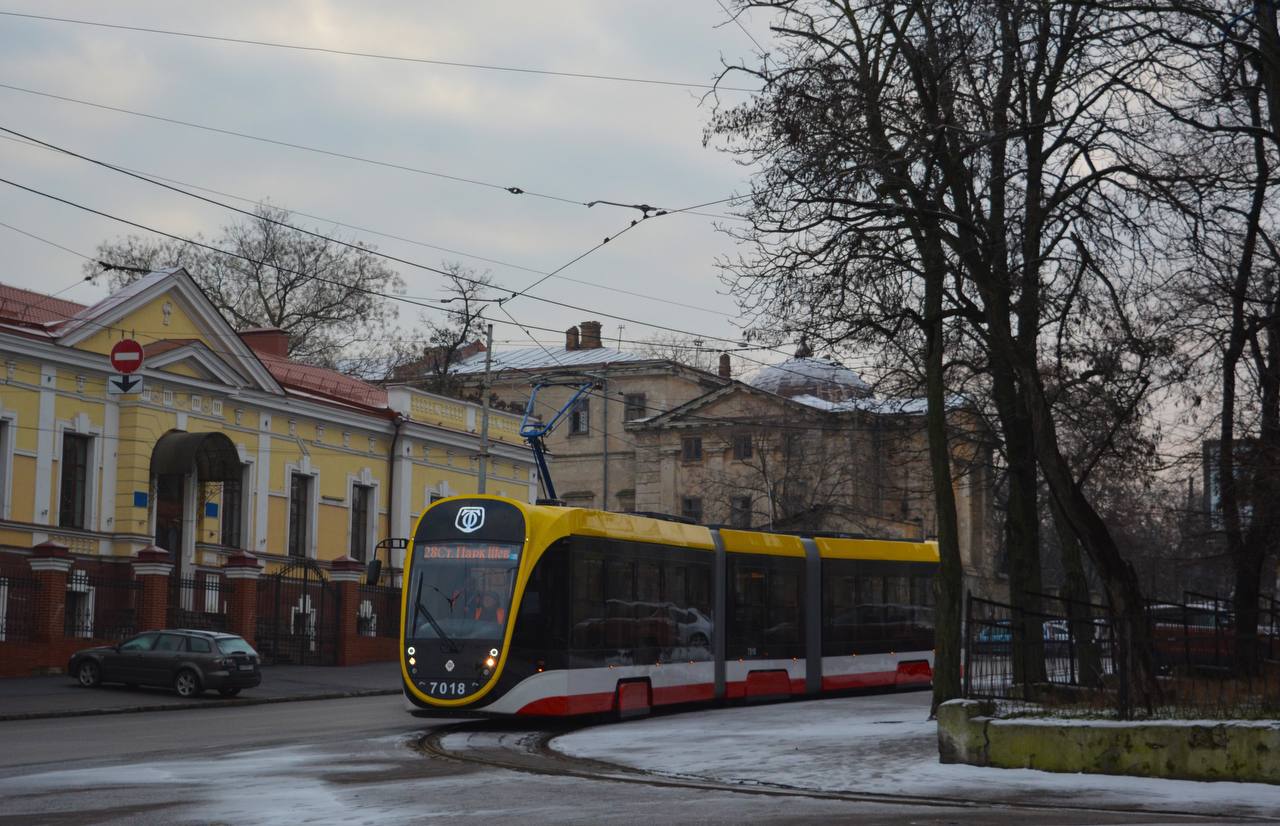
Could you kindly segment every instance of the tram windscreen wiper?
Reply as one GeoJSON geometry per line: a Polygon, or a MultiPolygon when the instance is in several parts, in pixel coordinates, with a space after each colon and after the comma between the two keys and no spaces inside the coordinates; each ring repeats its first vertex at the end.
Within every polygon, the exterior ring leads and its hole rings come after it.
{"type": "Polygon", "coordinates": [[[416,608],[425,618],[446,645],[448,650],[452,653],[456,653],[460,651],[459,646],[448,636],[423,603],[421,595],[423,580],[419,579],[418,586],[415,593],[415,600],[416,608]]]}

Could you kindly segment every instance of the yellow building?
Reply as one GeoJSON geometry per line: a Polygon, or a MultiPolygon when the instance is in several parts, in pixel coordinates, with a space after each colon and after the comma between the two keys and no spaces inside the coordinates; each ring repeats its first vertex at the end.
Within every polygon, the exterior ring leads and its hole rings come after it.
{"type": "MultiPolygon", "coordinates": [[[[480,406],[404,387],[380,388],[333,371],[289,361],[285,334],[275,329],[236,333],[182,268],[151,273],[90,307],[0,284],[0,551],[23,551],[49,539],[63,544],[84,561],[126,559],[153,542],[171,552],[180,571],[219,567],[226,556],[241,548],[271,564],[300,557],[324,561],[348,555],[366,560],[381,538],[408,536],[413,518],[434,498],[478,489],[480,406]],[[124,393],[109,392],[109,352],[122,337],[137,340],[145,350],[140,385],[124,393]]],[[[491,416],[487,492],[533,500],[537,487],[531,454],[518,435],[519,416],[494,411],[491,416]]]]}

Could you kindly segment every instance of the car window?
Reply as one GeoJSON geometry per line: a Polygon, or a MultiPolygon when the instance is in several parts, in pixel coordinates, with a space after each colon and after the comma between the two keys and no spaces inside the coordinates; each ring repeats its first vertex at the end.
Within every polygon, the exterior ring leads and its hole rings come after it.
{"type": "Polygon", "coordinates": [[[120,651],[125,652],[130,652],[147,651],[151,650],[156,640],[159,635],[152,633],[141,635],[125,642],[120,647],[120,651]]]}
{"type": "Polygon", "coordinates": [[[238,637],[217,638],[217,645],[220,652],[227,655],[238,653],[242,653],[255,656],[257,652],[244,640],[238,637]]]}
{"type": "Polygon", "coordinates": [[[190,652],[199,653],[211,653],[212,649],[209,639],[192,637],[188,639],[190,652]]]}
{"type": "Polygon", "coordinates": [[[153,650],[159,652],[175,652],[182,651],[185,647],[185,638],[179,635],[173,634],[160,634],[153,650]]]}

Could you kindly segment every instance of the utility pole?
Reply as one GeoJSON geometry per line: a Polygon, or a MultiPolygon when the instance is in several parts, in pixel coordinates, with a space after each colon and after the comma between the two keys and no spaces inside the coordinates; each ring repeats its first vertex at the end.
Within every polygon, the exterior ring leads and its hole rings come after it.
{"type": "Polygon", "coordinates": [[[489,323],[486,330],[486,348],[484,372],[482,382],[482,397],[481,444],[479,456],[478,481],[478,493],[482,494],[486,493],[487,475],[487,467],[489,452],[489,420],[490,398],[490,384],[493,338],[493,324],[489,323]]]}

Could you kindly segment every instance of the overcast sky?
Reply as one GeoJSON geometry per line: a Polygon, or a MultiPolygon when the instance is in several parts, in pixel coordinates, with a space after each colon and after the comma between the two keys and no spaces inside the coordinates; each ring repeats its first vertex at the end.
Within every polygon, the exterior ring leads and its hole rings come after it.
{"type": "MultiPolygon", "coordinates": [[[[568,198],[685,207],[746,191],[744,170],[700,140],[711,110],[698,89],[450,67],[304,52],[0,15],[0,84],[568,198]]],[[[248,140],[0,88],[1,125],[121,166],[466,253],[518,266],[502,265],[296,217],[298,222],[362,239],[389,253],[433,266],[460,260],[516,290],[618,232],[639,213],[607,206],[588,208],[248,140]]],[[[55,0],[0,0],[0,10],[229,37],[452,61],[709,84],[724,60],[738,60],[768,41],[767,20],[743,18],[746,31],[734,24],[716,0],[548,0],[479,4],[404,2],[149,2],[77,3],[55,0]]],[[[714,261],[734,248],[710,217],[673,215],[647,221],[563,272],[580,283],[551,278],[532,293],[593,309],[583,313],[520,297],[508,309],[521,322],[560,329],[590,318],[602,320],[607,339],[619,336],[617,315],[717,336],[737,337],[734,305],[719,281],[714,261]],[[611,287],[693,306],[688,308],[614,291],[611,287]]],[[[231,218],[225,211],[54,153],[0,140],[1,177],[173,233],[214,235],[231,218]]],[[[116,223],[0,184],[0,221],[88,255],[99,242],[131,231],[116,223]]],[[[79,284],[82,259],[0,226],[1,281],[87,302],[105,295],[105,287],[79,284]]],[[[399,266],[410,296],[442,297],[440,276],[399,266]]],[[[497,340],[533,346],[516,327],[498,325],[497,340]]],[[[651,338],[657,331],[626,321],[625,339],[651,338]]],[[[403,306],[399,323],[411,329],[418,309],[403,306]]]]}

